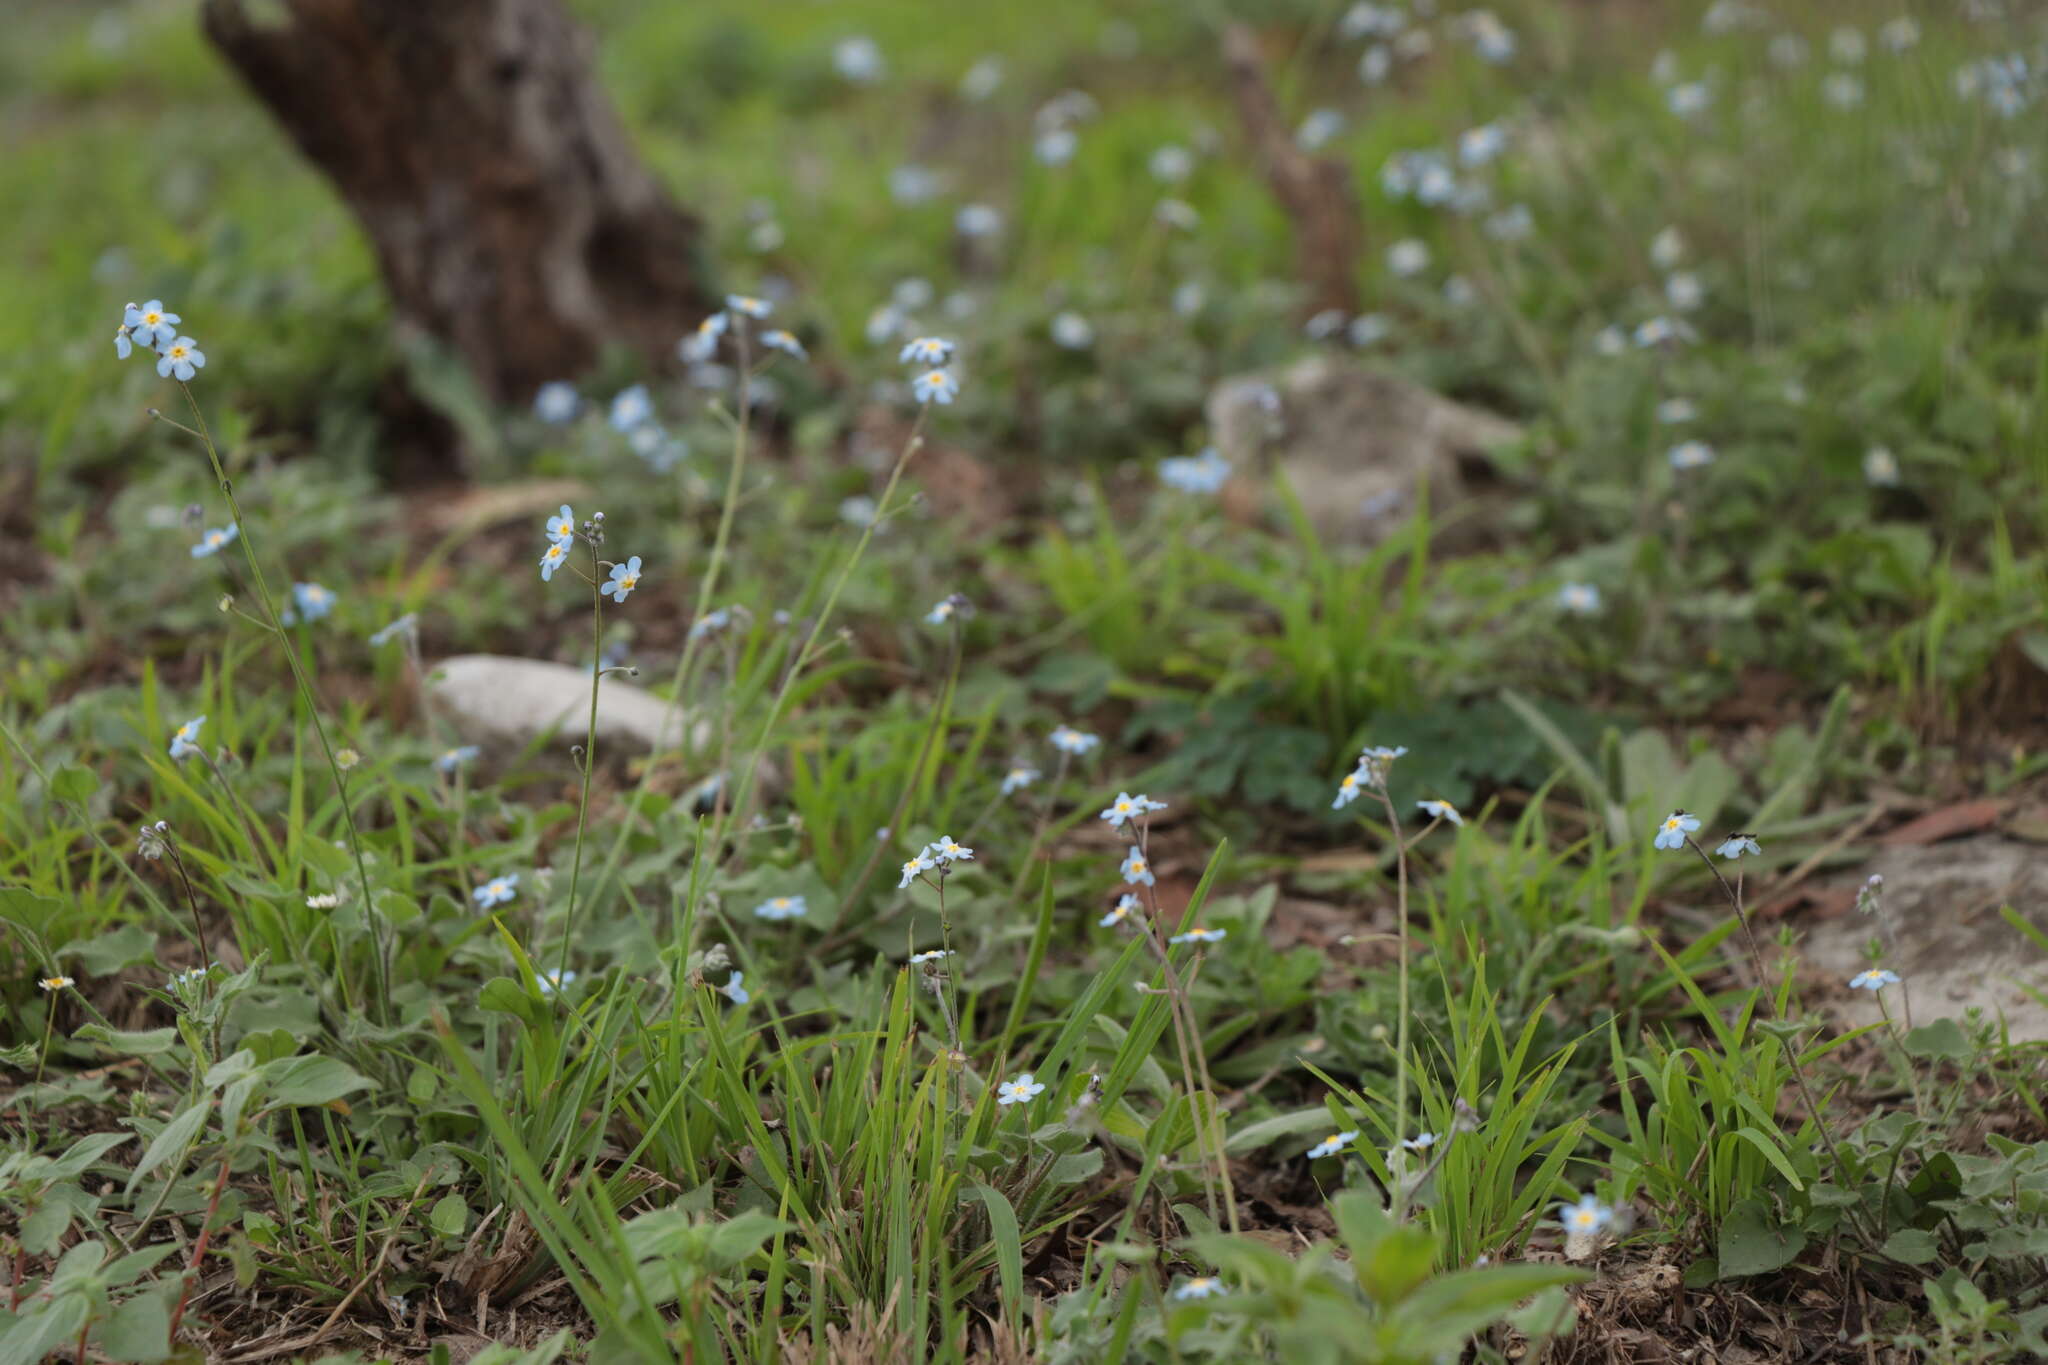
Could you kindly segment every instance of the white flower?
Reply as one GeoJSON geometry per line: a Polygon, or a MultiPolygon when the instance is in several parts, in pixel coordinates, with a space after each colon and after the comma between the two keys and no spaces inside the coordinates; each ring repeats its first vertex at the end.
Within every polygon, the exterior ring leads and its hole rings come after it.
{"type": "Polygon", "coordinates": [[[1599,611],[1601,604],[1601,593],[1597,586],[1581,582],[1568,582],[1560,587],[1557,600],[1560,608],[1572,614],[1589,615],[1599,611]]]}
{"type": "Polygon", "coordinates": [[[1147,165],[1153,177],[1163,183],[1176,184],[1186,180],[1192,173],[1194,166],[1194,155],[1184,147],[1174,144],[1160,146],[1152,155],[1147,165]]]}
{"type": "Polygon", "coordinates": [[[1506,147],[1506,134],[1497,124],[1488,123],[1464,131],[1459,137],[1458,150],[1460,162],[1469,167],[1483,166],[1495,160],[1506,147]]]}
{"type": "Polygon", "coordinates": [[[833,66],[842,77],[857,84],[872,84],[883,78],[886,68],[880,48],[872,39],[861,34],[841,39],[835,46],[833,54],[833,66]]]}
{"type": "Polygon", "coordinates": [[[1711,102],[1712,96],[1710,88],[1703,82],[1690,82],[1671,87],[1667,97],[1667,103],[1672,113],[1685,118],[1693,118],[1705,112],[1711,102]]]}
{"type": "Polygon", "coordinates": [[[1431,258],[1428,246],[1418,239],[1408,238],[1396,242],[1388,250],[1386,259],[1389,269],[1399,277],[1412,278],[1428,268],[1431,258]]]}
{"type": "Polygon", "coordinates": [[[1665,284],[1665,294],[1672,306],[1682,312],[1696,310],[1704,300],[1704,289],[1697,277],[1689,272],[1676,272],[1668,277],[1665,284]]]}
{"type": "Polygon", "coordinates": [[[1416,805],[1434,820],[1444,820],[1454,825],[1462,826],[1463,822],[1462,816],[1450,803],[1440,800],[1419,800],[1416,805]]]}
{"type": "Polygon", "coordinates": [[[1312,111],[1299,127],[1296,134],[1297,144],[1307,151],[1319,150],[1341,133],[1344,127],[1344,116],[1337,110],[1325,107],[1312,111]]]}
{"type": "Polygon", "coordinates": [[[1334,1155],[1348,1147],[1359,1135],[1359,1130],[1347,1130],[1330,1135],[1308,1151],[1305,1156],[1315,1159],[1334,1155]]]}
{"type": "Polygon", "coordinates": [[[1347,330],[1347,338],[1353,346],[1361,348],[1370,347],[1385,339],[1390,334],[1391,324],[1386,314],[1374,312],[1360,315],[1352,320],[1347,330]]]}
{"type": "Polygon", "coordinates": [[[1052,319],[1049,330],[1052,338],[1059,346],[1071,350],[1084,350],[1093,344],[1095,330],[1085,317],[1073,311],[1063,311],[1052,319]]]}
{"type": "Polygon", "coordinates": [[[955,228],[963,236],[974,238],[992,236],[1002,229],[1002,217],[997,210],[986,204],[974,203],[960,207],[955,216],[955,228]]]}
{"type": "Polygon", "coordinates": [[[1884,487],[1896,486],[1899,481],[1899,464],[1892,451],[1885,446],[1872,446],[1863,456],[1862,467],[1866,481],[1873,486],[1884,487]]]}
{"type": "Polygon", "coordinates": [[[997,1090],[997,1104],[1006,1106],[1028,1102],[1046,1089],[1044,1084],[1035,1082],[1032,1073],[1026,1072],[1014,1080],[1002,1083],[997,1090]]]}
{"type": "Polygon", "coordinates": [[[1070,128],[1055,128],[1039,134],[1034,144],[1034,155],[1044,165],[1055,167],[1064,165],[1071,160],[1078,146],[1078,135],[1070,128]]]}
{"type": "Polygon", "coordinates": [[[972,102],[981,102],[993,95],[1003,82],[1005,74],[1003,58],[991,54],[976,61],[963,76],[959,86],[961,96],[972,102]]]}

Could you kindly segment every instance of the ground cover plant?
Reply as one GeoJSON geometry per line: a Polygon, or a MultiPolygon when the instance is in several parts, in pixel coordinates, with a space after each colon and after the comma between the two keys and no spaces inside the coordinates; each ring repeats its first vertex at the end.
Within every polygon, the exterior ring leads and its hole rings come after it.
{"type": "Polygon", "coordinates": [[[1301,1361],[2026,1360],[2048,1355],[2048,1136],[2039,1023],[1952,999],[1941,941],[1988,941],[2009,999],[2048,1008],[2048,927],[2026,874],[2048,834],[2041,721],[2048,704],[2045,20],[2030,6],[1495,4],[993,7],[967,21],[870,0],[807,8],[582,0],[604,78],[648,160],[712,225],[722,307],[677,320],[674,363],[651,368],[624,348],[504,409],[433,339],[391,324],[371,256],[337,203],[208,52],[185,3],[34,3],[0,55],[6,294],[37,340],[0,357],[0,1265],[0,1361],[1301,1361]],[[1361,495],[1314,455],[1318,430],[1379,439],[1318,405],[1352,375],[1494,435],[1361,495]],[[1258,109],[1356,185],[1357,259],[1333,274],[1297,250],[1307,209],[1272,189],[1258,109]],[[457,695],[465,670],[525,660],[562,669],[572,696],[510,729],[457,695]],[[1976,900],[1886,858],[1996,844],[2023,872],[1976,900]],[[464,452],[465,486],[406,487],[391,452],[426,429],[464,452]],[[1855,925],[1856,968],[1824,967],[1810,944],[1832,922],[1855,925]]]}

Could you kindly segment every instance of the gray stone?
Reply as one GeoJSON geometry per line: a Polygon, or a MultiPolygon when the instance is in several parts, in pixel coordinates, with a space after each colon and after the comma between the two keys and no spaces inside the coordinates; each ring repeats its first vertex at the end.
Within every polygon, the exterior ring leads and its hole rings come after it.
{"type": "Polygon", "coordinates": [[[1375,541],[1409,517],[1418,482],[1428,485],[1433,518],[1473,496],[1475,476],[1485,473],[1490,451],[1521,438],[1521,428],[1502,417],[1449,400],[1422,386],[1335,353],[1320,352],[1275,371],[1226,379],[1211,392],[1206,409],[1213,440],[1221,453],[1241,470],[1277,466],[1299,497],[1320,533],[1334,541],[1375,541]]]}
{"type": "MultiPolygon", "coordinates": [[[[497,750],[516,749],[552,731],[562,743],[581,743],[586,728],[590,696],[589,668],[505,656],[465,655],[445,660],[429,672],[428,700],[466,742],[497,750]]],[[[599,690],[597,748],[600,759],[623,748],[636,753],[675,747],[682,732],[683,712],[613,673],[606,675],[599,690]]],[[[693,744],[702,751],[710,741],[710,725],[700,719],[691,732],[693,744]]]]}
{"type": "MultiPolygon", "coordinates": [[[[1987,834],[1928,845],[1882,849],[1858,872],[1838,879],[1844,891],[1859,885],[1873,872],[1884,876],[1882,903],[1895,945],[1880,964],[1903,977],[1915,1024],[1963,1014],[1974,1005],[1993,1020],[2003,1017],[2015,1041],[2048,1040],[2048,1010],[2027,995],[2025,987],[2048,992],[2048,959],[1999,915],[2007,904],[2037,925],[2048,902],[2048,848],[1987,834]]],[[[1851,912],[1811,928],[1801,946],[1811,969],[1824,979],[1823,998],[1832,1011],[1852,1026],[1880,1021],[1878,1001],[1869,992],[1848,990],[1846,982],[1869,964],[1864,949],[1880,928],[1871,916],[1851,912]]],[[[1886,1003],[1897,1017],[1905,1000],[1898,987],[1885,990],[1886,1003]]]]}

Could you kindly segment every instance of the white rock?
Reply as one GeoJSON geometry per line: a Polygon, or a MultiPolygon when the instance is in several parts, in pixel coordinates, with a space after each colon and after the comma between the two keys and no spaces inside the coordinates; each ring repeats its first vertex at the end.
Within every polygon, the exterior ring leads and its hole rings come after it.
{"type": "MultiPolygon", "coordinates": [[[[1991,1020],[2003,1019],[2015,1042],[2048,1040],[2048,1011],[2031,993],[2048,988],[2048,968],[2034,948],[1999,915],[2008,904],[2035,922],[2048,898],[2048,852],[2039,846],[1990,834],[1919,846],[1884,848],[1843,882],[1854,887],[1873,871],[1883,875],[1882,914],[1892,927],[1894,948],[1877,964],[1900,974],[1906,986],[1885,988],[1885,1002],[1899,1022],[1908,992],[1915,1025],[1947,1017],[1959,1019],[1974,1005],[1991,1020]]],[[[1809,987],[1809,1002],[1823,1002],[1849,1025],[1881,1022],[1880,1005],[1870,992],[1848,989],[1847,980],[1870,964],[1864,952],[1872,937],[1883,939],[1875,917],[1851,912],[1813,926],[1802,944],[1804,958],[1820,979],[1809,987]]]]}
{"type": "MultiPolygon", "coordinates": [[[[559,744],[581,743],[587,727],[591,676],[587,668],[543,661],[491,655],[464,655],[447,659],[429,672],[428,702],[447,719],[465,742],[496,749],[515,749],[553,731],[559,744]]],[[[599,760],[622,747],[637,753],[675,746],[681,734],[682,708],[670,705],[615,674],[608,674],[599,689],[597,745],[599,760]]],[[[699,719],[691,732],[693,745],[701,750],[709,744],[710,725],[699,719]]]]}
{"type": "Polygon", "coordinates": [[[1208,397],[1207,414],[1214,443],[1234,466],[1245,471],[1277,464],[1321,533],[1335,541],[1375,541],[1411,512],[1418,481],[1429,485],[1433,518],[1474,494],[1475,474],[1483,475],[1490,450],[1520,439],[1521,428],[1502,417],[1449,400],[1426,388],[1344,356],[1323,352],[1273,372],[1226,379],[1208,397]],[[1279,395],[1278,412],[1271,407],[1272,394],[1279,395]]]}

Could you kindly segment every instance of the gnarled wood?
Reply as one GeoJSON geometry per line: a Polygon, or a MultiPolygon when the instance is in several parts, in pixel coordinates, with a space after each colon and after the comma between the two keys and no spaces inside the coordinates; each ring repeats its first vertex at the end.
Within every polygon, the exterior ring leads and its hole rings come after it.
{"type": "Polygon", "coordinates": [[[524,402],[542,382],[579,373],[612,341],[661,357],[709,306],[698,222],[673,202],[643,165],[592,72],[589,40],[555,0],[282,0],[253,14],[238,0],[204,0],[205,33],[313,163],[332,180],[371,240],[397,316],[439,338],[464,359],[488,393],[505,402],[524,402]]]}
{"type": "Polygon", "coordinates": [[[1264,75],[1258,36],[1241,23],[1226,27],[1222,40],[1223,57],[1240,117],[1269,185],[1290,220],[1295,241],[1298,275],[1309,291],[1310,313],[1331,308],[1354,314],[1358,305],[1355,275],[1364,239],[1356,193],[1347,166],[1335,160],[1310,156],[1298,146],[1264,75]]]}

